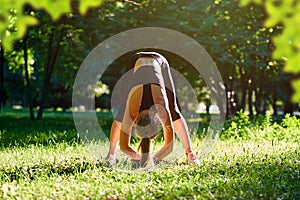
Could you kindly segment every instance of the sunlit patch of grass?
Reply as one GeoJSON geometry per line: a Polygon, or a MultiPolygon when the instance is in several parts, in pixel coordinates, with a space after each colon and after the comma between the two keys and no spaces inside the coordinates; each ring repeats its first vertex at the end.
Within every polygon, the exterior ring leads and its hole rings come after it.
{"type": "MultiPolygon", "coordinates": [[[[61,198],[65,199],[76,198],[82,199],[86,198],[97,199],[107,198],[124,199],[147,199],[156,198],[173,199],[184,198],[232,198],[245,199],[270,198],[297,199],[299,195],[299,187],[300,179],[299,166],[300,148],[298,143],[263,141],[259,142],[232,142],[220,141],[209,154],[202,158],[200,165],[190,165],[174,162],[168,165],[162,164],[158,165],[154,168],[131,169],[126,167],[122,168],[106,166],[102,161],[103,157],[98,160],[90,158],[90,149],[83,145],[73,145],[63,144],[52,146],[33,146],[3,150],[0,155],[0,170],[1,184],[0,197],[16,198],[20,197],[28,199],[39,197],[46,197],[52,199],[61,198]]],[[[106,146],[100,143],[94,144],[93,149],[98,147],[100,152],[105,151],[106,146]]],[[[196,141],[193,145],[197,146],[202,141],[196,141]]],[[[120,151],[118,153],[121,159],[120,151]]]]}
{"type": "MultiPolygon", "coordinates": [[[[44,120],[32,122],[22,115],[10,115],[0,116],[1,131],[0,140],[5,143],[1,144],[0,159],[0,199],[160,199],[300,199],[300,144],[292,137],[297,137],[298,119],[287,117],[280,128],[269,120],[261,120],[260,124],[251,123],[252,130],[259,130],[253,134],[267,135],[271,137],[260,137],[256,135],[255,141],[243,136],[238,139],[234,138],[240,129],[245,135],[248,130],[238,118],[236,127],[231,127],[233,132],[226,132],[228,137],[214,140],[193,135],[192,140],[192,146],[201,161],[200,165],[186,165],[183,145],[176,139],[175,149],[167,159],[168,164],[159,164],[151,168],[137,168],[131,165],[130,161],[118,149],[117,154],[118,161],[117,165],[111,166],[102,160],[108,151],[108,142],[94,142],[88,145],[81,144],[76,138],[76,133],[70,113],[63,116],[57,120],[57,114],[50,113],[44,120]],[[294,130],[293,134],[285,133],[283,127],[288,131],[294,130]],[[281,130],[280,135],[284,138],[279,138],[277,130],[281,130]],[[26,140],[27,137],[36,138],[35,140],[26,140]],[[17,125],[10,120],[17,120],[17,125]],[[75,135],[68,139],[70,133],[75,135]]],[[[103,114],[108,121],[102,120],[103,126],[109,129],[111,121],[107,114],[103,114]]],[[[158,139],[154,143],[154,151],[158,150],[164,141],[158,139]]],[[[204,134],[207,130],[200,129],[193,132],[204,134]]],[[[99,119],[102,113],[98,113],[99,119]]],[[[133,143],[135,147],[139,144],[133,143]]]]}

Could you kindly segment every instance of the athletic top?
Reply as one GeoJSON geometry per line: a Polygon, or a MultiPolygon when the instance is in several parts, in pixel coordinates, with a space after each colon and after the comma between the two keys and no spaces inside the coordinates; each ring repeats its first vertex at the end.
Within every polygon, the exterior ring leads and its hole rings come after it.
{"type": "Polygon", "coordinates": [[[142,100],[139,111],[141,112],[141,111],[145,110],[149,110],[154,104],[153,98],[151,90],[151,84],[146,84],[144,85],[143,86],[143,91],[142,100]]]}

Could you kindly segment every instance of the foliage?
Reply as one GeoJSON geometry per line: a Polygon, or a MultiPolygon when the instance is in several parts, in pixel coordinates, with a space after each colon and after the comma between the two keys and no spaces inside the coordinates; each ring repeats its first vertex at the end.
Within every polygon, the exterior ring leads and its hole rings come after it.
{"type": "MultiPolygon", "coordinates": [[[[276,34],[280,31],[277,26],[270,29],[262,27],[261,21],[265,19],[266,14],[261,6],[256,5],[252,5],[248,8],[241,8],[237,0],[231,1],[191,1],[187,4],[185,0],[172,1],[157,0],[153,1],[142,1],[139,6],[131,4],[124,4],[111,15],[107,19],[113,23],[115,29],[124,30],[128,27],[133,28],[147,26],[158,26],[173,29],[185,34],[193,38],[206,49],[217,65],[224,81],[226,90],[235,94],[233,99],[227,100],[233,103],[233,113],[245,108],[247,91],[250,100],[253,92],[258,100],[255,102],[265,101],[266,104],[272,102],[272,97],[274,93],[278,93],[277,96],[280,100],[286,96],[290,96],[289,90],[285,90],[277,89],[283,87],[283,81],[286,77],[281,76],[281,69],[282,63],[274,61],[271,57],[271,53],[273,49],[273,45],[270,40],[272,35],[276,34]],[[272,87],[276,84],[281,87],[272,87]]],[[[190,80],[192,85],[196,91],[202,91],[206,84],[200,81],[199,74],[195,73],[191,70],[192,66],[183,64],[173,59],[174,55],[171,60],[171,65],[190,80]]],[[[203,102],[207,101],[206,94],[198,94],[203,102]]],[[[256,103],[255,108],[263,107],[256,103]]]]}
{"type": "MultiPolygon", "coordinates": [[[[263,4],[268,14],[268,16],[264,24],[267,27],[273,27],[279,24],[283,25],[283,30],[281,34],[273,37],[275,48],[273,54],[273,58],[280,60],[284,60],[285,62],[284,70],[291,73],[298,74],[300,73],[300,68],[298,64],[300,57],[300,44],[299,40],[300,30],[300,23],[299,19],[300,15],[300,1],[292,0],[279,1],[273,0],[268,0],[264,1],[260,0],[240,0],[242,5],[246,5],[252,2],[263,4]]],[[[293,81],[293,87],[296,91],[293,97],[293,101],[300,102],[300,81],[293,81]]]]}
{"type": "MultiPolygon", "coordinates": [[[[41,24],[29,29],[27,36],[28,46],[28,54],[35,62],[29,66],[31,76],[34,106],[44,107],[70,106],[72,85],[77,71],[85,56],[100,42],[113,35],[132,28],[148,26],[159,26],[179,31],[193,38],[207,50],[216,63],[223,78],[228,96],[228,108],[234,113],[247,107],[256,109],[256,113],[263,114],[270,103],[275,108],[278,101],[289,102],[292,90],[288,85],[290,77],[282,73],[283,60],[274,60],[271,56],[274,46],[270,38],[277,35],[282,31],[282,25],[277,25],[271,28],[262,27],[261,21],[265,19],[267,15],[262,6],[255,4],[248,7],[240,7],[238,0],[230,1],[192,1],[188,3],[184,0],[173,1],[158,0],[152,1],[144,0],[139,2],[131,1],[107,1],[98,9],[92,9],[83,17],[76,10],[77,4],[73,2],[72,6],[73,12],[61,16],[58,20],[54,21],[44,12],[27,6],[26,11],[34,15],[41,24]],[[48,100],[44,100],[43,96],[49,96],[48,100]]],[[[215,103],[210,101],[210,95],[200,74],[196,73],[192,66],[183,59],[171,53],[162,52],[167,55],[172,67],[185,76],[192,86],[199,101],[208,104],[215,103]]],[[[112,90],[120,75],[124,73],[124,60],[119,60],[111,65],[102,81],[112,90]]],[[[4,73],[5,78],[4,89],[8,90],[10,101],[15,100],[13,96],[24,97],[24,88],[18,87],[17,92],[10,81],[13,77],[6,77],[11,73],[4,73]]],[[[9,55],[21,50],[15,44],[13,52],[5,51],[5,57],[10,69],[20,68],[23,64],[21,59],[15,62],[14,57],[9,55]]],[[[96,99],[97,107],[110,108],[109,94],[96,99]]],[[[183,94],[185,87],[179,87],[183,94]]],[[[18,76],[22,75],[17,70],[18,76]]],[[[188,100],[184,99],[183,104],[188,100]]]]}
{"type": "Polygon", "coordinates": [[[295,116],[290,116],[290,114],[286,114],[281,120],[274,120],[269,110],[266,115],[262,116],[256,116],[254,119],[250,120],[250,117],[246,114],[240,111],[231,119],[226,122],[224,130],[222,134],[221,139],[225,140],[229,139],[234,140],[247,140],[258,141],[262,140],[281,141],[291,141],[295,142],[299,141],[300,137],[300,119],[295,116]]]}
{"type": "Polygon", "coordinates": [[[235,140],[248,139],[252,139],[251,137],[251,133],[250,126],[251,124],[249,116],[245,114],[244,113],[241,109],[235,116],[228,121],[227,121],[225,126],[225,130],[222,134],[221,138],[224,139],[231,139],[235,140]]]}
{"type": "MultiPolygon", "coordinates": [[[[44,10],[48,12],[54,21],[58,20],[61,16],[72,12],[72,4],[74,4],[74,0],[49,1],[29,0],[31,1],[25,0],[12,1],[10,0],[4,0],[1,2],[0,17],[1,21],[0,26],[0,40],[3,45],[5,49],[11,49],[13,42],[22,39],[25,35],[29,26],[38,25],[39,21],[34,12],[26,13],[24,10],[26,6],[30,5],[33,9],[38,10],[44,10]]],[[[88,9],[92,7],[99,7],[103,0],[79,0],[77,9],[79,13],[83,15],[87,13],[88,9]]]]}

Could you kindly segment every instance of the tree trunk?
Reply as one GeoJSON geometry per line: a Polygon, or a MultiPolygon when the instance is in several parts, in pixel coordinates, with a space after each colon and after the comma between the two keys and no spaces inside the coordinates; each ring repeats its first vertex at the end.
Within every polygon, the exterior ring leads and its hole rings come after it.
{"type": "Polygon", "coordinates": [[[230,116],[236,113],[238,104],[235,90],[234,89],[234,81],[235,80],[231,79],[229,81],[229,86],[225,85],[226,96],[227,100],[227,105],[226,110],[227,110],[226,114],[226,118],[230,118],[230,116]]]}
{"type": "Polygon", "coordinates": [[[56,39],[56,43],[54,46],[54,38],[55,32],[53,28],[52,31],[49,42],[48,49],[48,57],[44,79],[42,93],[41,101],[39,111],[38,109],[38,114],[37,119],[42,119],[44,109],[46,105],[48,94],[50,87],[50,81],[53,70],[57,59],[60,46],[59,45],[62,39],[63,34],[63,30],[60,31],[60,34],[57,40],[56,39]],[[53,51],[54,49],[54,53],[53,51]]]}
{"type": "Polygon", "coordinates": [[[232,114],[231,106],[230,101],[230,92],[228,88],[227,84],[225,84],[225,89],[226,95],[225,93],[226,97],[226,116],[225,114],[227,120],[228,119],[229,119],[232,114]]]}
{"type": "Polygon", "coordinates": [[[266,114],[266,102],[264,98],[263,97],[263,92],[265,91],[264,87],[265,77],[264,73],[265,74],[264,70],[262,70],[254,73],[257,74],[258,72],[259,77],[258,82],[254,82],[254,86],[255,100],[256,98],[255,105],[256,113],[258,114],[262,114],[262,115],[266,114]],[[255,84],[257,83],[258,85],[255,84]]]}
{"type": "Polygon", "coordinates": [[[249,111],[249,115],[252,117],[254,113],[253,112],[253,104],[252,99],[253,91],[251,87],[252,86],[250,86],[248,94],[248,101],[249,111]]]}
{"type": "Polygon", "coordinates": [[[293,115],[293,103],[290,101],[286,102],[285,101],[284,108],[284,114],[288,114],[293,115]]]}
{"type": "Polygon", "coordinates": [[[247,89],[243,89],[242,92],[241,100],[240,109],[243,111],[245,111],[246,101],[247,89]]]}
{"type": "Polygon", "coordinates": [[[4,50],[2,44],[0,43],[1,52],[0,53],[0,114],[2,111],[2,105],[4,101],[5,96],[4,87],[4,50]]]}
{"type": "Polygon", "coordinates": [[[246,86],[247,84],[242,81],[242,84],[241,88],[242,86],[241,90],[242,89],[241,93],[242,91],[241,98],[241,103],[239,109],[240,109],[244,112],[245,111],[246,103],[247,90],[247,86],[246,86]]]}
{"type": "Polygon", "coordinates": [[[27,42],[27,38],[25,37],[23,41],[24,60],[25,75],[26,85],[26,95],[29,108],[30,118],[32,120],[34,120],[34,114],[32,98],[31,88],[31,84],[29,76],[28,65],[28,57],[27,42]]]}
{"type": "Polygon", "coordinates": [[[272,102],[272,106],[274,113],[272,114],[276,116],[278,114],[277,105],[276,107],[277,96],[275,92],[273,94],[272,102]]]}
{"type": "Polygon", "coordinates": [[[231,101],[231,105],[232,111],[235,115],[238,110],[239,106],[238,98],[235,86],[235,80],[232,76],[232,78],[230,82],[231,98],[230,103],[231,101]]]}
{"type": "Polygon", "coordinates": [[[210,113],[210,108],[211,104],[210,103],[206,103],[206,114],[209,115],[210,113]]]}
{"type": "Polygon", "coordinates": [[[255,109],[257,114],[265,114],[265,108],[264,103],[262,97],[262,95],[260,89],[256,88],[254,91],[255,97],[255,104],[254,102],[255,109]]]}
{"type": "Polygon", "coordinates": [[[241,78],[241,98],[240,102],[241,102],[239,106],[239,110],[242,110],[244,113],[246,106],[246,100],[248,87],[247,78],[244,74],[243,76],[242,68],[240,67],[239,66],[239,71],[241,78]]]}
{"type": "Polygon", "coordinates": [[[289,81],[287,81],[285,82],[285,86],[284,90],[285,89],[287,93],[284,99],[284,114],[288,114],[293,115],[293,104],[291,100],[291,98],[293,91],[291,84],[289,81]]]}

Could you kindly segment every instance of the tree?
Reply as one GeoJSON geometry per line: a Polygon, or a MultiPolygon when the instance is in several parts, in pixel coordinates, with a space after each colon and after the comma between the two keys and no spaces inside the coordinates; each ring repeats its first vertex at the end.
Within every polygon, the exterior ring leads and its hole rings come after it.
{"type": "MultiPolygon", "coordinates": [[[[265,8],[268,14],[268,16],[264,24],[265,27],[273,27],[279,24],[283,25],[283,30],[281,34],[273,37],[275,48],[272,55],[274,59],[280,60],[284,61],[284,71],[288,73],[298,74],[299,76],[300,71],[300,67],[298,64],[300,57],[300,46],[299,42],[300,32],[299,20],[300,6],[300,1],[294,0],[277,1],[273,0],[264,0],[266,1],[258,0],[240,0],[242,5],[247,5],[252,2],[262,4],[265,8]]],[[[292,85],[295,92],[292,98],[293,102],[300,102],[300,78],[292,81],[292,85]]]]}
{"type": "MultiPolygon", "coordinates": [[[[56,2],[30,1],[30,4],[27,0],[17,2],[6,0],[1,4],[3,5],[0,9],[0,19],[1,17],[0,31],[1,35],[0,40],[1,44],[10,51],[12,49],[13,43],[26,35],[28,31],[28,27],[32,25],[36,25],[40,22],[43,23],[43,21],[39,20],[39,15],[36,15],[36,10],[44,9],[48,12],[53,21],[56,21],[68,13],[74,12],[84,15],[90,7],[98,7],[102,2],[102,0],[91,0],[77,1],[67,0],[56,2]]],[[[43,111],[47,100],[47,95],[49,91],[49,85],[51,77],[58,55],[60,44],[63,40],[65,28],[60,28],[60,32],[58,37],[56,37],[56,30],[53,25],[52,28],[47,30],[50,31],[50,36],[48,48],[48,63],[47,61],[43,85],[42,94],[40,107],[37,118],[42,118],[43,111]],[[53,40],[57,39],[57,41],[53,40]]],[[[30,115],[33,120],[34,117],[31,91],[31,87],[28,70],[27,47],[27,38],[23,39],[24,52],[24,64],[26,84],[27,89],[26,92],[28,96],[28,102],[30,106],[30,115]]],[[[0,49],[3,55],[3,48],[0,49]]],[[[4,86],[1,83],[1,89],[4,86]]],[[[1,65],[1,69],[3,69],[3,65],[1,65]]],[[[2,95],[2,89],[1,90],[1,97],[2,95]]],[[[0,80],[3,82],[3,78],[0,80]]],[[[3,73],[1,73],[2,77],[3,73]]]]}
{"type": "MultiPolygon", "coordinates": [[[[35,62],[34,66],[37,74],[38,90],[43,91],[44,101],[41,96],[40,108],[47,106],[47,92],[53,92],[48,100],[53,101],[70,98],[70,93],[77,69],[88,52],[100,42],[113,35],[128,29],[147,26],[158,26],[173,29],[188,35],[200,43],[209,53],[216,63],[223,78],[228,96],[228,114],[233,114],[241,109],[245,110],[247,106],[251,114],[263,114],[270,103],[276,110],[276,101],[280,100],[287,101],[286,97],[290,96],[291,91],[287,90],[283,91],[277,89],[286,86],[285,78],[289,78],[280,73],[283,62],[270,57],[274,47],[271,38],[282,31],[282,26],[278,25],[268,28],[263,27],[261,22],[267,17],[263,7],[255,4],[248,7],[239,7],[239,0],[229,1],[193,1],[187,2],[183,0],[172,1],[158,0],[144,0],[139,2],[131,1],[113,1],[105,2],[100,9],[92,9],[83,17],[77,11],[78,5],[74,1],[71,8],[72,13],[65,14],[54,22],[44,13],[33,8],[29,14],[40,22],[39,26],[30,28],[27,40],[29,48],[34,50],[35,62]]],[[[193,67],[188,63],[165,51],[173,67],[188,79],[196,92],[199,100],[210,104],[208,93],[201,76],[193,71],[193,67]]],[[[108,84],[111,91],[114,84],[124,71],[117,71],[112,68],[107,70],[104,82],[108,84]]]]}
{"type": "MultiPolygon", "coordinates": [[[[120,11],[114,14],[111,20],[120,22],[123,26],[116,24],[120,29],[127,27],[154,26],[164,27],[176,30],[188,35],[200,43],[210,54],[219,68],[225,84],[228,97],[228,114],[233,114],[241,109],[245,110],[247,103],[250,114],[254,113],[253,106],[258,113],[264,113],[267,103],[264,97],[269,96],[270,90],[265,90],[269,77],[270,71],[274,69],[269,67],[269,63],[273,62],[270,56],[273,49],[273,45],[270,39],[272,34],[277,34],[277,27],[270,29],[262,28],[261,21],[265,18],[266,14],[261,6],[253,5],[248,8],[241,8],[237,0],[233,1],[190,1],[187,5],[186,1],[181,0],[175,1],[167,1],[158,0],[154,1],[144,1],[138,6],[127,4],[123,5],[120,9],[125,11],[120,11]],[[256,101],[252,100],[256,96],[256,101]]],[[[204,87],[196,83],[200,79],[193,73],[189,73],[187,65],[181,70],[193,83],[193,87],[204,87]]]]}
{"type": "MultiPolygon", "coordinates": [[[[164,27],[176,30],[188,35],[200,43],[210,54],[217,64],[224,80],[228,97],[228,114],[233,114],[241,109],[245,110],[247,105],[251,115],[255,113],[264,114],[269,103],[277,104],[274,99],[281,100],[285,98],[283,94],[290,95],[288,90],[283,92],[275,98],[273,94],[277,92],[278,88],[273,85],[285,84],[283,82],[284,77],[279,75],[277,72],[281,67],[281,63],[271,58],[271,54],[274,48],[271,37],[278,34],[281,30],[281,26],[276,26],[272,28],[264,28],[261,23],[266,17],[263,7],[256,5],[252,5],[246,8],[239,6],[239,1],[191,1],[187,4],[184,0],[172,1],[157,0],[153,1],[145,0],[138,3],[125,1],[120,3],[120,1],[105,3],[100,10],[91,12],[82,20],[86,22],[85,30],[93,30],[90,34],[83,39],[90,48],[94,47],[96,42],[99,42],[110,36],[125,30],[138,27],[151,26],[157,26],[164,27]],[[99,32],[93,27],[102,27],[101,32],[99,32]]],[[[177,61],[175,56],[170,56],[172,65],[188,79],[196,91],[204,91],[205,86],[201,80],[198,74],[189,69],[193,67],[177,61]]],[[[207,91],[201,94],[198,94],[199,100],[210,103],[207,99],[207,91]]],[[[116,73],[114,76],[118,77],[116,73]]]]}
{"type": "Polygon", "coordinates": [[[78,1],[70,0],[51,1],[29,0],[31,1],[25,0],[12,1],[10,0],[2,0],[1,4],[0,13],[1,22],[0,25],[0,40],[4,48],[10,50],[12,49],[13,42],[17,41],[23,38],[27,31],[28,27],[35,25],[38,25],[39,21],[34,15],[34,13],[24,13],[24,6],[29,4],[33,9],[38,10],[45,10],[51,16],[53,21],[58,20],[61,16],[72,12],[72,4],[76,3],[78,7],[78,12],[83,15],[87,13],[88,9],[94,7],[99,7],[103,0],[76,0],[78,1]]]}
{"type": "Polygon", "coordinates": [[[26,93],[27,97],[27,101],[29,105],[30,119],[33,120],[34,118],[34,114],[32,98],[32,90],[31,85],[30,74],[28,68],[28,55],[27,40],[27,36],[25,36],[24,40],[23,38],[23,43],[24,61],[24,65],[25,77],[26,93]]]}
{"type": "MultiPolygon", "coordinates": [[[[46,13],[38,12],[39,18],[43,22],[40,26],[30,29],[30,33],[31,37],[30,42],[31,46],[35,49],[36,59],[39,71],[42,75],[42,79],[41,94],[37,119],[42,119],[44,108],[50,105],[49,98],[49,93],[57,98],[60,98],[60,103],[65,108],[68,106],[64,99],[68,99],[66,95],[70,93],[77,69],[78,69],[83,58],[85,49],[82,48],[83,44],[78,35],[82,32],[82,28],[76,28],[74,25],[78,19],[71,14],[61,18],[60,20],[51,23],[51,20],[46,13]]],[[[58,104],[53,102],[55,108],[58,104]]]]}
{"type": "Polygon", "coordinates": [[[4,90],[4,50],[2,45],[0,42],[0,112],[1,114],[2,104],[4,104],[6,98],[6,94],[4,90]]]}

